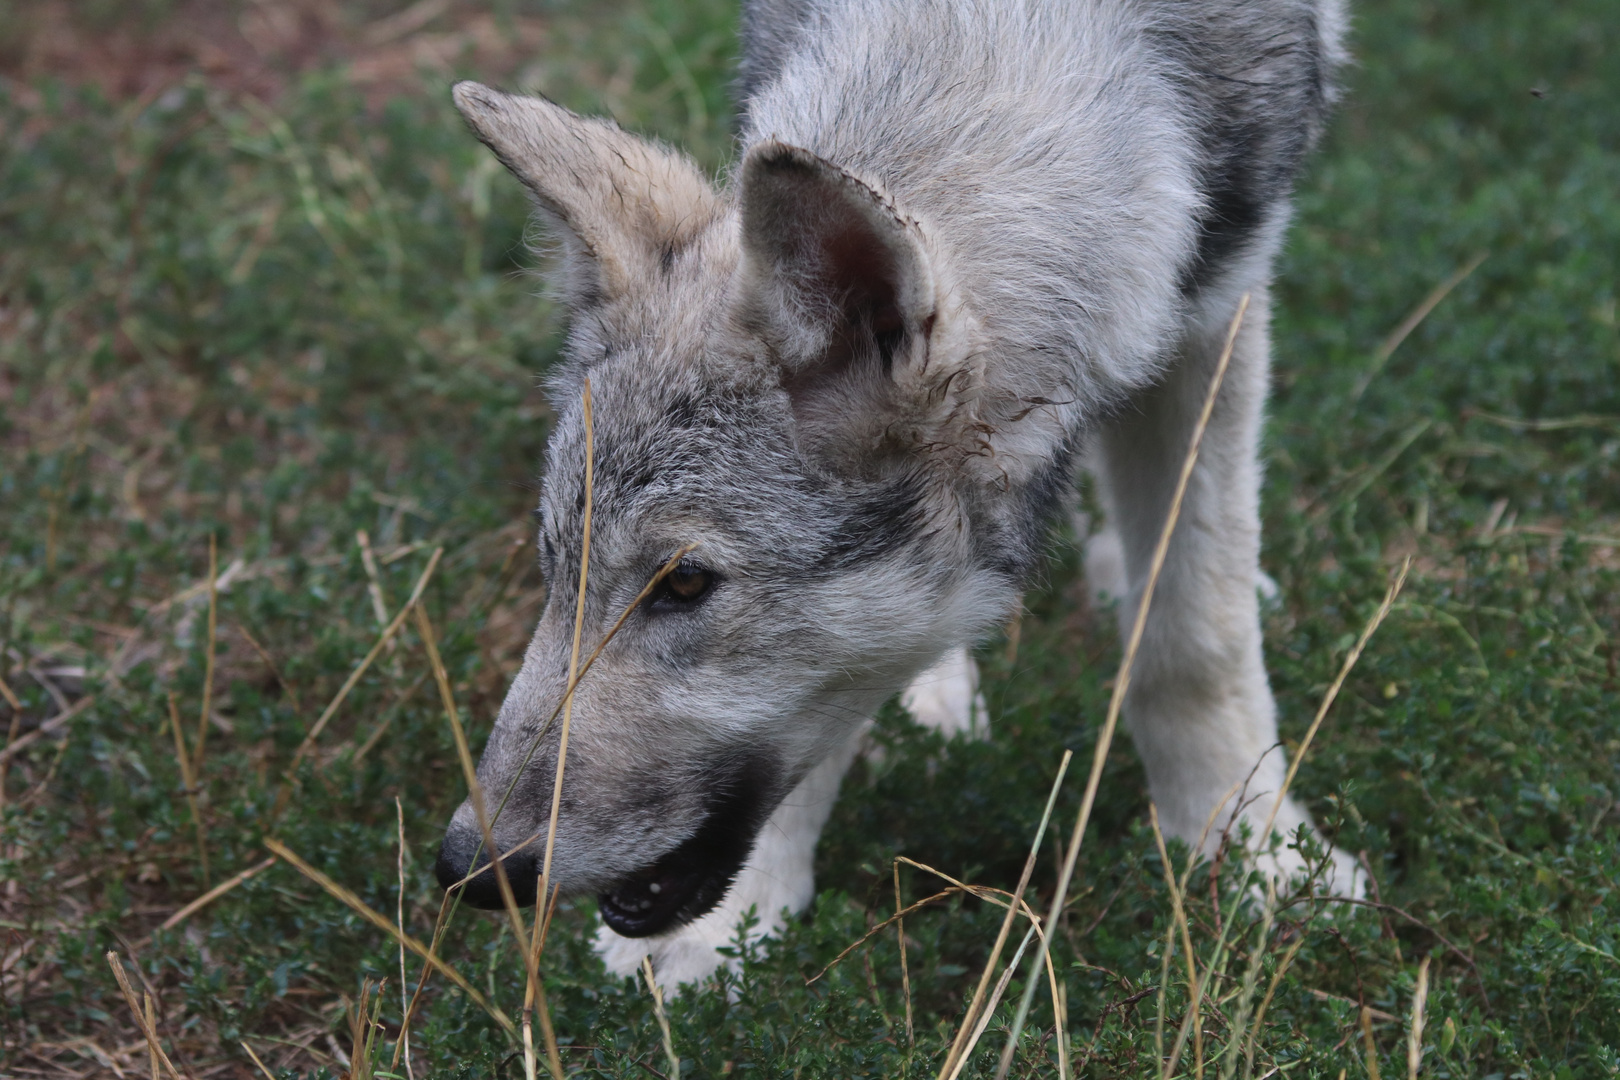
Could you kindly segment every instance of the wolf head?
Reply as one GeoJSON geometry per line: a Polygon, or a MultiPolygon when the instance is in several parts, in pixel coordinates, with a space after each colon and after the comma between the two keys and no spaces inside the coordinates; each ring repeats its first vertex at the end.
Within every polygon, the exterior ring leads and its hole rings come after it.
{"type": "MultiPolygon", "coordinates": [[[[870,182],[800,149],[765,140],[748,148],[728,190],[715,190],[686,157],[545,101],[460,83],[454,99],[473,129],[530,191],[562,242],[561,289],[572,315],[564,362],[551,387],[559,418],[549,446],[540,510],[542,559],[550,597],[477,770],[491,810],[506,800],[493,831],[505,863],[519,901],[532,902],[550,809],[561,723],[546,724],[563,698],[574,644],[590,455],[592,515],[580,645],[582,658],[632,609],[575,693],[551,880],[566,893],[598,893],[607,925],[627,937],[655,934],[700,915],[718,902],[779,800],[885,700],[942,653],[1005,615],[1039,545],[1039,499],[1008,494],[1056,489],[1065,467],[993,439],[996,419],[1020,406],[986,393],[976,354],[980,320],[959,297],[927,229],[870,182]],[[635,598],[673,554],[687,552],[645,600],[635,598]],[[588,439],[582,397],[588,378],[594,418],[588,439]]],[[[448,888],[470,871],[482,837],[473,806],[457,810],[439,856],[439,878],[448,888]]],[[[501,903],[488,869],[465,886],[473,904],[501,903]]]]}

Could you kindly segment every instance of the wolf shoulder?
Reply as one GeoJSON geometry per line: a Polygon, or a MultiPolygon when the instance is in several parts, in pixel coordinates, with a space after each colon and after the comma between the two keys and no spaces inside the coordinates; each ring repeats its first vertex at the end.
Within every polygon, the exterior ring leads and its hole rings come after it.
{"type": "MultiPolygon", "coordinates": [[[[741,15],[742,56],[738,92],[746,122],[760,110],[775,114],[777,102],[755,100],[769,87],[786,91],[786,103],[803,110],[806,90],[817,91],[841,122],[859,127],[874,115],[903,113],[914,123],[925,123],[931,103],[939,115],[966,119],[949,108],[960,95],[979,95],[988,115],[1029,105],[1029,96],[1045,92],[1051,103],[1092,104],[1102,96],[1126,102],[1149,81],[1169,87],[1189,127],[1230,137],[1235,125],[1291,132],[1292,161],[1273,161],[1271,169],[1289,168],[1320,131],[1335,95],[1335,75],[1344,64],[1347,17],[1343,0],[747,0],[741,15]],[[825,77],[836,71],[852,77],[830,98],[825,77]]],[[[771,126],[781,118],[770,114],[752,126],[771,126]]]]}

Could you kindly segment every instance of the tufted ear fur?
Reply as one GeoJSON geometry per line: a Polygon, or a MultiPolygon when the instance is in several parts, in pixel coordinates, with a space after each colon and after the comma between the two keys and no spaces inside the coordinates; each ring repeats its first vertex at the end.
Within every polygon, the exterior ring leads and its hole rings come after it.
{"type": "Polygon", "coordinates": [[[768,140],[749,149],[741,168],[741,301],[744,317],[768,338],[784,367],[783,379],[800,416],[823,424],[856,414],[872,414],[895,395],[895,378],[905,365],[924,364],[936,314],[935,285],[919,231],[878,190],[837,166],[805,150],[768,140]]]}
{"type": "Polygon", "coordinates": [[[452,90],[454,102],[479,139],[528,187],[565,240],[566,297],[575,309],[615,300],[655,272],[720,214],[720,201],[703,175],[688,157],[625,132],[611,121],[581,117],[544,98],[509,95],[474,82],[460,82],[452,90]]]}

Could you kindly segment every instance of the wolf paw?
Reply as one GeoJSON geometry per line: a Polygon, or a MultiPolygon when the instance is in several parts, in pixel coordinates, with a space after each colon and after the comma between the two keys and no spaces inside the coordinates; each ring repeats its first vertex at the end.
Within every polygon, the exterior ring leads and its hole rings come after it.
{"type": "Polygon", "coordinates": [[[902,694],[901,704],[919,724],[939,732],[948,738],[963,735],[980,739],[988,737],[988,720],[985,699],[980,691],[977,666],[965,647],[958,647],[947,652],[940,661],[917,676],[902,694]]]}
{"type": "MultiPolygon", "coordinates": [[[[1319,895],[1357,900],[1365,898],[1367,887],[1365,871],[1354,854],[1330,845],[1316,830],[1307,811],[1288,796],[1279,808],[1272,826],[1274,841],[1256,860],[1256,866],[1275,886],[1279,894],[1289,890],[1303,888],[1309,881],[1310,891],[1319,895]],[[1314,841],[1306,844],[1304,851],[1295,839],[1303,825],[1314,841]]],[[[1241,817],[1254,837],[1249,843],[1258,844],[1258,832],[1265,827],[1264,815],[1252,808],[1241,817]]]]}

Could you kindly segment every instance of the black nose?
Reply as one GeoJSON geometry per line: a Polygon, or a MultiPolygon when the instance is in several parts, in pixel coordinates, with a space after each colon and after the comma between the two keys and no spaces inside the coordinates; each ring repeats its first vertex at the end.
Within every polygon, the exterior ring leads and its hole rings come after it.
{"type": "MultiPolygon", "coordinates": [[[[452,824],[441,846],[435,868],[439,884],[448,890],[461,883],[472,867],[475,853],[481,872],[461,886],[460,896],[463,902],[481,909],[496,910],[504,906],[495,872],[490,867],[490,855],[481,842],[479,830],[464,830],[452,824]]],[[[525,907],[534,904],[537,891],[538,864],[534,845],[531,844],[501,860],[517,904],[525,907]]]]}

